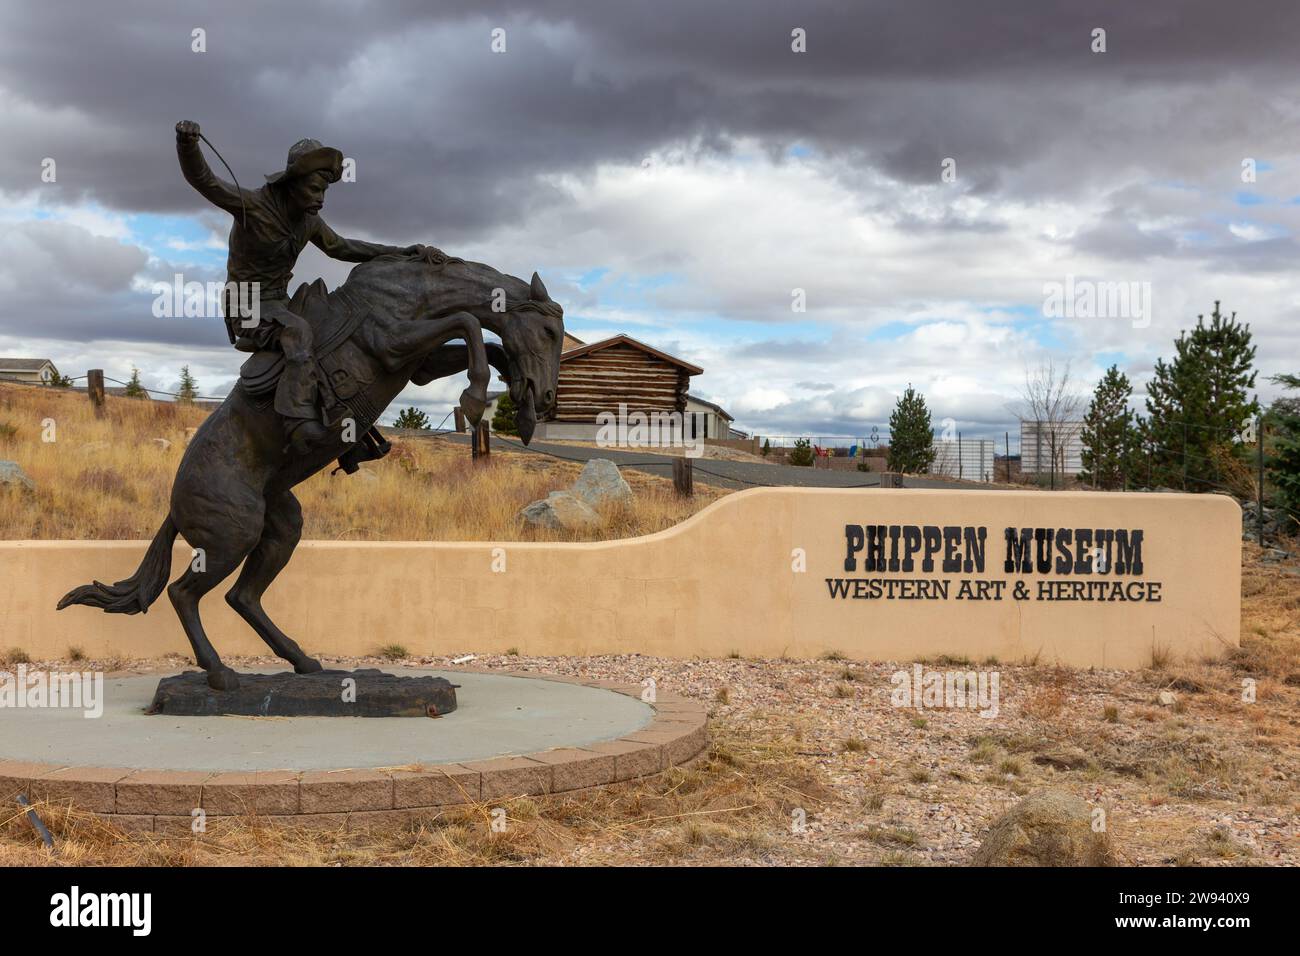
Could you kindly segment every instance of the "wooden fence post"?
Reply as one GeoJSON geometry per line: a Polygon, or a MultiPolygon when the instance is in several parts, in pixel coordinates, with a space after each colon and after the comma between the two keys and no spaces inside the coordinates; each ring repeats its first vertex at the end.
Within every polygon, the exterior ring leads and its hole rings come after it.
{"type": "Polygon", "coordinates": [[[88,395],[97,418],[102,418],[104,414],[105,397],[104,374],[102,369],[89,369],[87,375],[87,386],[88,395]]]}
{"type": "Polygon", "coordinates": [[[684,456],[673,458],[673,482],[677,493],[684,497],[691,497],[693,493],[693,460],[684,456]]]}
{"type": "Polygon", "coordinates": [[[471,445],[472,449],[472,459],[477,462],[487,464],[490,454],[490,438],[489,423],[485,420],[481,420],[475,429],[471,445]]]}
{"type": "Polygon", "coordinates": [[[462,435],[466,430],[466,423],[464,414],[461,408],[458,406],[453,409],[455,432],[462,435]]]}

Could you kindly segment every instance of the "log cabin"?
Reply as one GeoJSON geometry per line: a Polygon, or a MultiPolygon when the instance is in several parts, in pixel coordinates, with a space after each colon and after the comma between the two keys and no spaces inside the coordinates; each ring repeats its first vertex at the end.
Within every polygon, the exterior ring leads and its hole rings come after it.
{"type": "MultiPolygon", "coordinates": [[[[689,395],[690,378],[703,373],[703,369],[624,334],[587,344],[566,332],[560,366],[555,407],[546,419],[538,423],[534,438],[596,441],[602,413],[618,415],[622,407],[629,416],[639,412],[649,417],[671,412],[682,416],[695,436],[713,438],[728,438],[732,417],[720,406],[689,395]]],[[[484,417],[491,420],[502,392],[489,393],[489,405],[484,417]]]]}

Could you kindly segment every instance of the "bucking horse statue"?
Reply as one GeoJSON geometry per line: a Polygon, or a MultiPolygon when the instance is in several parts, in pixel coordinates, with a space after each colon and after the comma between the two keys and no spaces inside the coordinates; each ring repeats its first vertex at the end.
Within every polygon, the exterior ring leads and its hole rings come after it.
{"type": "Polygon", "coordinates": [[[236,690],[239,676],[223,663],[205,634],[199,612],[199,600],[244,563],[226,601],[296,673],[316,672],[322,668],[268,617],[262,606],[263,593],[287,564],[301,536],[303,513],[291,489],[337,459],[344,471],[355,471],[357,462],[380,457],[388,447],[372,426],[409,382],[419,385],[467,370],[470,384],[461,401],[468,417],[476,426],[485,408],[490,365],[502,373],[508,383],[521,439],[530,440],[537,420],[554,404],[563,334],[563,313],[535,272],[529,283],[484,265],[447,256],[432,247],[421,247],[419,255],[380,256],[356,266],[342,286],[329,293],[321,282],[299,288],[293,299],[294,311],[311,322],[314,358],[328,436],[303,455],[286,446],[282,419],[274,404],[275,384],[284,364],[282,352],[260,351],[245,363],[238,386],[198,429],[184,455],[173,484],[169,510],[135,575],[111,585],[96,582],[75,588],[59,601],[59,609],[78,603],[113,613],[144,613],[167,585],[177,534],[202,556],[166,589],[210,686],[218,690],[236,690]],[[483,328],[497,334],[501,343],[483,342],[483,328]]]}

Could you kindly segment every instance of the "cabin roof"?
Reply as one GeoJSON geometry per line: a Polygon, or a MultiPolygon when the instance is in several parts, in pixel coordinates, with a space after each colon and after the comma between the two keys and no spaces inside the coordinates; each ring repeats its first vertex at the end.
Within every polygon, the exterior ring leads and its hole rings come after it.
{"type": "Polygon", "coordinates": [[[621,333],[615,336],[563,352],[559,361],[566,362],[618,345],[628,345],[685,370],[690,375],[703,374],[703,369],[644,343],[625,334],[621,333]]]}

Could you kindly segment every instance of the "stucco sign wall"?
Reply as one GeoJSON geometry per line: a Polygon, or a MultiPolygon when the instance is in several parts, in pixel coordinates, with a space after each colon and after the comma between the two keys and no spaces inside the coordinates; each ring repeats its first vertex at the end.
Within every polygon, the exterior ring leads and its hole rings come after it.
{"type": "MultiPolygon", "coordinates": [[[[1178,659],[1220,654],[1238,645],[1240,609],[1240,509],[1231,499],[1213,495],[786,488],[752,490],[728,496],[674,529],[643,538],[590,544],[389,542],[304,542],[265,600],[268,613],[309,651],[327,656],[361,654],[394,642],[421,656],[501,652],[511,648],[538,655],[633,653],[674,656],[814,657],[833,650],[858,659],[905,661],[940,655],[1126,668],[1146,666],[1155,652],[1178,659]]],[[[0,647],[20,647],[35,658],[63,656],[71,644],[94,656],[147,657],[189,650],[165,596],[144,616],[116,616],[81,608],[53,611],[70,582],[119,579],[133,573],[146,542],[0,542],[0,647]]],[[[203,603],[209,634],[223,655],[268,653],[221,599],[226,583],[203,603]]],[[[190,554],[177,544],[176,574],[190,554]]]]}
{"type": "Polygon", "coordinates": [[[897,630],[911,646],[977,659],[994,656],[1005,662],[1027,658],[1106,667],[1139,667],[1150,663],[1153,652],[1181,657],[1216,656],[1239,643],[1240,509],[1231,499],[1219,496],[1081,493],[904,491],[880,494],[847,521],[819,517],[829,502],[810,501],[798,510],[792,531],[799,538],[814,521],[826,520],[808,569],[816,572],[822,592],[815,597],[800,585],[795,607],[816,615],[818,604],[833,606],[819,615],[843,630],[863,630],[856,643],[871,657],[887,656],[898,641],[886,635],[897,630]]]}

